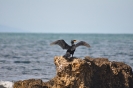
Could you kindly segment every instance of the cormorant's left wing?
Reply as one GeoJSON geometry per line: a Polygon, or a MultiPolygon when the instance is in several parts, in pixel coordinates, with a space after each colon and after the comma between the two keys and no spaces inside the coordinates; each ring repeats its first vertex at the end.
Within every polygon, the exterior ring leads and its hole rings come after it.
{"type": "Polygon", "coordinates": [[[91,46],[87,43],[83,41],[78,42],[75,46],[77,47],[80,46],[84,46],[89,47],[91,46]]]}
{"type": "Polygon", "coordinates": [[[58,40],[50,44],[51,45],[57,44],[58,45],[63,49],[69,49],[71,47],[63,40],[58,40]]]}

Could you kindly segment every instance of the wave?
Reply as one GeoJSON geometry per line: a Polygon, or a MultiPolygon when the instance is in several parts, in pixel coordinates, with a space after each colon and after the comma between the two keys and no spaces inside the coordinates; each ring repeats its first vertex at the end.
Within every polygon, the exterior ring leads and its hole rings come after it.
{"type": "Polygon", "coordinates": [[[10,81],[0,81],[0,88],[13,88],[13,85],[14,83],[10,81]]]}
{"type": "Polygon", "coordinates": [[[22,63],[29,64],[31,62],[29,61],[14,61],[14,63],[22,63]]]}

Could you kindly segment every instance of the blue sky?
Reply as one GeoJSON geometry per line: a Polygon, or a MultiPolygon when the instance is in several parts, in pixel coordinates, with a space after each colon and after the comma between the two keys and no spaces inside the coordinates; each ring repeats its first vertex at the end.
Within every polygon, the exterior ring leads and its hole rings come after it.
{"type": "Polygon", "coordinates": [[[133,0],[0,0],[0,32],[26,32],[45,33],[133,33],[133,0]]]}

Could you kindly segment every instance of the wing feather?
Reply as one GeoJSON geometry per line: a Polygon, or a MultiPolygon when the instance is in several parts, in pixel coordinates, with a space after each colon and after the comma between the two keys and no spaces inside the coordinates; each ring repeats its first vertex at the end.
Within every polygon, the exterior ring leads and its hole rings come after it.
{"type": "Polygon", "coordinates": [[[76,46],[76,47],[80,46],[84,46],[89,47],[91,46],[87,43],[83,41],[81,41],[77,43],[76,46]]]}
{"type": "Polygon", "coordinates": [[[69,49],[70,46],[63,40],[58,40],[54,42],[49,45],[58,45],[63,49],[69,49]]]}

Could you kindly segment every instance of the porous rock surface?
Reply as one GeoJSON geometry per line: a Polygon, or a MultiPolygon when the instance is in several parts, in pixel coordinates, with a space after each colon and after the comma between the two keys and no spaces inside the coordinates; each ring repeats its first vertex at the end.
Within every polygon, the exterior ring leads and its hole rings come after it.
{"type": "Polygon", "coordinates": [[[133,88],[133,73],[131,67],[121,62],[112,62],[105,58],[97,58],[85,57],[85,59],[76,58],[72,58],[66,59],[61,56],[55,56],[54,61],[54,62],[56,66],[56,75],[54,78],[47,82],[42,82],[42,80],[38,79],[30,79],[22,81],[19,81],[15,82],[13,87],[16,88],[133,88]]]}

